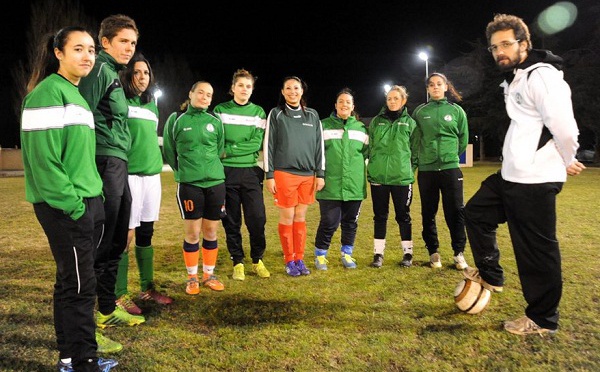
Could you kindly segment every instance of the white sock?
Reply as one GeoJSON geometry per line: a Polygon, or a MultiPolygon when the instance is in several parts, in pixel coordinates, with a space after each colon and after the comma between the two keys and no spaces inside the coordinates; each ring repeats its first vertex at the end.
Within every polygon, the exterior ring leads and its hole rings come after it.
{"type": "Polygon", "coordinates": [[[386,239],[374,239],[374,253],[383,255],[384,253],[386,243],[386,239]]]}
{"type": "Polygon", "coordinates": [[[403,250],[404,254],[409,254],[413,255],[413,242],[412,240],[410,241],[401,241],[401,246],[403,250]]]}

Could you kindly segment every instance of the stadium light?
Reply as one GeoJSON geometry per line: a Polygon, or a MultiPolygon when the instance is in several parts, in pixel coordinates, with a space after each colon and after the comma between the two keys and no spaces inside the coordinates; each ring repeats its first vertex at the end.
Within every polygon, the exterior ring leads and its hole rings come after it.
{"type": "Polygon", "coordinates": [[[157,88],[154,93],[155,102],[156,104],[158,103],[158,99],[163,96],[163,93],[161,89],[159,88],[157,88]]]}
{"type": "MultiPolygon", "coordinates": [[[[425,61],[425,79],[427,79],[429,74],[428,73],[428,54],[424,52],[420,52],[418,55],[421,60],[425,61]]],[[[429,100],[429,96],[426,88],[426,98],[427,102],[429,100]]]]}

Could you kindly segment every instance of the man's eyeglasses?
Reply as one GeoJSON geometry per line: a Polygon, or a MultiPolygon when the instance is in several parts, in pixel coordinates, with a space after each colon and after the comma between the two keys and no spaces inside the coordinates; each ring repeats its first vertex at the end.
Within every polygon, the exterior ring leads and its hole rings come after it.
{"type": "Polygon", "coordinates": [[[496,45],[492,45],[487,48],[488,51],[492,53],[493,52],[497,52],[499,49],[504,50],[508,49],[510,47],[516,43],[520,42],[520,40],[518,38],[517,40],[511,41],[505,41],[500,43],[496,45]]]}

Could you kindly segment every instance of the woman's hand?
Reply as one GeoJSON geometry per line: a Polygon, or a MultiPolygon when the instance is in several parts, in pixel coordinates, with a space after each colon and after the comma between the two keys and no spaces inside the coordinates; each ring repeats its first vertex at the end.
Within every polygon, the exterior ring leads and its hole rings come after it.
{"type": "Polygon", "coordinates": [[[267,189],[271,194],[275,194],[276,192],[276,187],[275,180],[273,179],[267,179],[265,182],[265,186],[267,189]]]}
{"type": "Polygon", "coordinates": [[[323,189],[325,185],[325,181],[324,178],[318,178],[317,176],[316,181],[316,190],[319,191],[323,189]]]}

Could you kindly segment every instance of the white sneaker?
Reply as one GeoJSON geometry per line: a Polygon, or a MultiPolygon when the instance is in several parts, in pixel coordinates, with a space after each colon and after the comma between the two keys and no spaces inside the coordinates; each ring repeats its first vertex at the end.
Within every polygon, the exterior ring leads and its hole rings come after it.
{"type": "Polygon", "coordinates": [[[430,265],[433,269],[437,269],[442,268],[441,258],[440,254],[436,252],[437,253],[433,253],[430,257],[430,265]]]}
{"type": "Polygon", "coordinates": [[[463,270],[468,267],[468,264],[467,264],[463,254],[461,251],[460,253],[453,257],[454,259],[455,266],[457,270],[463,270]]]}
{"type": "Polygon", "coordinates": [[[532,320],[526,316],[524,316],[513,321],[506,321],[504,324],[504,329],[509,332],[514,334],[521,335],[525,335],[536,334],[542,336],[545,334],[555,334],[557,331],[557,329],[552,330],[550,329],[543,328],[538,325],[532,320]]]}
{"type": "Polygon", "coordinates": [[[463,276],[468,279],[474,282],[481,284],[485,288],[492,292],[499,293],[503,292],[503,286],[498,286],[492,285],[486,282],[481,276],[478,269],[476,268],[467,267],[467,268],[463,270],[463,276]]]}

